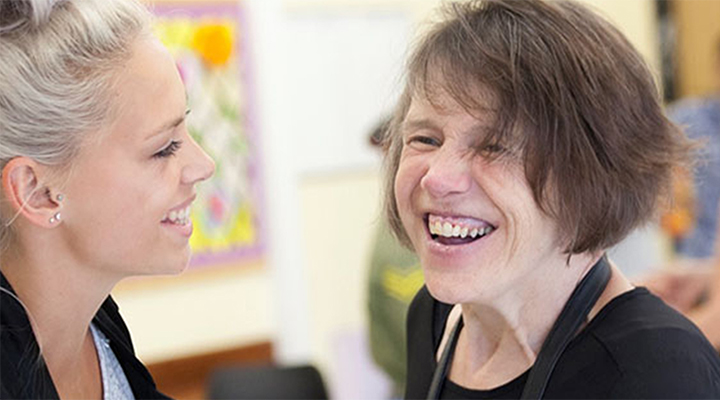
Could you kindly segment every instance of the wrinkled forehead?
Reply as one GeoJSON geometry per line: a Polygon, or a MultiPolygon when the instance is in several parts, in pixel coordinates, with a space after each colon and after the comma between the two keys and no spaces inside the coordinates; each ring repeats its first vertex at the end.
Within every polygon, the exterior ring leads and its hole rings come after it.
{"type": "Polygon", "coordinates": [[[478,140],[487,135],[487,131],[492,129],[495,116],[494,112],[484,109],[467,109],[443,90],[439,90],[432,93],[421,93],[409,99],[409,105],[400,126],[400,133],[405,135],[424,130],[470,134],[478,140]]]}
{"type": "Polygon", "coordinates": [[[425,111],[430,108],[439,115],[462,115],[471,117],[475,120],[473,132],[482,133],[482,142],[502,143],[519,151],[523,146],[526,135],[531,134],[532,130],[527,121],[523,122],[513,109],[504,107],[500,104],[500,99],[495,90],[482,83],[468,79],[460,80],[457,76],[449,75],[440,69],[432,69],[426,74],[418,75],[409,79],[402,108],[402,120],[398,121],[401,129],[418,118],[418,108],[425,111]]]}
{"type": "Polygon", "coordinates": [[[495,91],[488,85],[475,79],[472,74],[465,71],[439,59],[434,59],[421,69],[412,71],[408,74],[407,89],[406,93],[409,98],[409,103],[420,101],[429,103],[439,111],[450,112],[462,110],[469,114],[484,119],[496,113],[498,106],[495,91]]]}

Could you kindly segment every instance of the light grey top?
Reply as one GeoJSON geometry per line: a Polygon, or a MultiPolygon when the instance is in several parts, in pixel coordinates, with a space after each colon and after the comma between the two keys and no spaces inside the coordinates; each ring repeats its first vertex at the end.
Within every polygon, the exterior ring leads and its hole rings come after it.
{"type": "Polygon", "coordinates": [[[103,400],[135,400],[134,395],[124,372],[109,344],[109,340],[92,322],[90,326],[100,363],[103,389],[103,400]]]}

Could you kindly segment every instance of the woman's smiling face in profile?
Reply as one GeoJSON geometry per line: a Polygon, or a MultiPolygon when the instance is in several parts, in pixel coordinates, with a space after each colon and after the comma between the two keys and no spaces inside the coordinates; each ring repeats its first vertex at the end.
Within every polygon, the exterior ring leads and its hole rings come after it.
{"type": "Polygon", "coordinates": [[[164,47],[154,38],[142,36],[135,40],[131,57],[119,71],[116,82],[110,123],[100,132],[88,134],[85,143],[74,160],[64,192],[66,197],[61,228],[74,257],[81,263],[121,276],[140,274],[177,273],[186,268],[190,253],[188,240],[193,228],[189,218],[189,208],[195,196],[194,185],[210,177],[214,170],[214,163],[189,135],[185,123],[187,111],[185,91],[173,59],[164,47]]]}

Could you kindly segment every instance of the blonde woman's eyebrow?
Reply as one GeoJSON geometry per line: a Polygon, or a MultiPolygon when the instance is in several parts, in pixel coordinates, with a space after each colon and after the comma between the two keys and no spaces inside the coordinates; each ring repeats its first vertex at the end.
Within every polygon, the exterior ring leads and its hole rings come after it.
{"type": "Polygon", "coordinates": [[[182,116],[176,118],[163,125],[159,128],[152,132],[145,140],[149,140],[157,136],[175,128],[184,122],[187,116],[190,112],[190,109],[187,109],[182,116]]]}

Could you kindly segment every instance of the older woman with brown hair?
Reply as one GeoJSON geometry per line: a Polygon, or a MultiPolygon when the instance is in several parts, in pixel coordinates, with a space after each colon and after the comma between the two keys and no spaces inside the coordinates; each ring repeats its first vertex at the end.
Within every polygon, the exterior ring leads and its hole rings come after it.
{"type": "Polygon", "coordinates": [[[408,369],[406,398],[603,398],[720,397],[720,359],[698,328],[643,288],[634,288],[604,252],[653,216],[660,197],[666,192],[674,168],[688,157],[690,145],[680,131],[664,117],[654,82],[641,57],[614,27],[585,8],[573,2],[490,0],[450,4],[447,18],[432,29],[419,44],[409,61],[406,86],[388,136],[387,208],[394,231],[420,257],[426,284],[413,301],[408,316],[408,369]]]}

